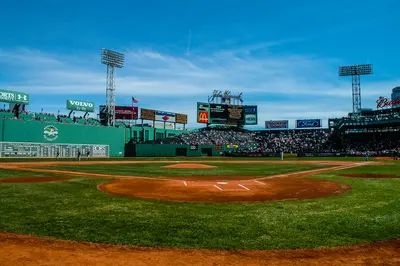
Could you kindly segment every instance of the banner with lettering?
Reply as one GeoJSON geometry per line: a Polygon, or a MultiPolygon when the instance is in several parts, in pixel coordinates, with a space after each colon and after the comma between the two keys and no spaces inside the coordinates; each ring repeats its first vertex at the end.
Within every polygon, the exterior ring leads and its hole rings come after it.
{"type": "Polygon", "coordinates": [[[288,127],[288,120],[279,120],[277,121],[265,121],[265,128],[268,129],[287,129],[288,127]]]}
{"type": "Polygon", "coordinates": [[[94,102],[90,102],[74,100],[67,100],[66,105],[68,110],[78,111],[87,112],[94,112],[95,108],[95,104],[94,102]]]}
{"type": "Polygon", "coordinates": [[[321,119],[307,119],[303,120],[296,120],[296,128],[318,128],[322,127],[321,119]]]}

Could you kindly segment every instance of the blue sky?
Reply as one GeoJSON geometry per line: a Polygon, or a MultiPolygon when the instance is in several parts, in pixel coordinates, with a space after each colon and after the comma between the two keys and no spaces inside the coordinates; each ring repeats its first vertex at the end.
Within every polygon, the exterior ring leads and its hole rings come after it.
{"type": "Polygon", "coordinates": [[[46,112],[67,112],[65,105],[66,99],[72,99],[93,101],[98,105],[105,102],[105,89],[106,67],[100,64],[100,51],[103,47],[126,53],[126,67],[117,70],[117,105],[129,105],[131,95],[140,100],[139,107],[185,113],[189,115],[190,126],[196,126],[196,101],[205,101],[214,89],[230,90],[234,93],[244,93],[245,104],[257,104],[259,108],[259,126],[263,126],[265,120],[288,119],[293,128],[295,119],[310,118],[323,118],[325,127],[327,118],[344,116],[352,110],[351,89],[351,79],[337,76],[339,65],[373,63],[375,75],[361,77],[362,107],[375,109],[375,101],[380,96],[389,96],[393,87],[400,85],[400,70],[397,66],[400,37],[398,33],[400,24],[397,12],[400,8],[400,2],[395,0],[369,1],[318,1],[310,0],[252,1],[226,0],[212,1],[207,0],[135,1],[82,1],[40,0],[34,1],[4,0],[0,10],[0,88],[27,92],[31,94],[30,110],[39,112],[42,107],[46,112]],[[188,51],[188,40],[189,30],[191,34],[190,46],[188,51]]]}

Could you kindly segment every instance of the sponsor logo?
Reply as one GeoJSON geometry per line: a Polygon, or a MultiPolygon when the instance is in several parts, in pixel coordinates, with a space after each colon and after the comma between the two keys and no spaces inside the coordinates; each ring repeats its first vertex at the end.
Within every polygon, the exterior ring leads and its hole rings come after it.
{"type": "Polygon", "coordinates": [[[19,101],[24,100],[22,101],[27,101],[27,95],[25,95],[17,94],[17,98],[19,101]]]}
{"type": "Polygon", "coordinates": [[[284,121],[266,121],[265,123],[265,127],[271,129],[288,128],[288,121],[286,120],[284,121]]]}
{"type": "Polygon", "coordinates": [[[0,92],[0,99],[2,100],[6,100],[10,101],[15,100],[15,96],[14,93],[4,92],[0,92]]]}
{"type": "Polygon", "coordinates": [[[72,106],[87,107],[94,107],[93,103],[88,102],[84,102],[80,101],[69,100],[69,101],[72,106]]]}
{"type": "Polygon", "coordinates": [[[318,119],[314,119],[312,120],[298,120],[297,123],[297,127],[300,128],[306,128],[321,127],[321,121],[318,119]]]}
{"type": "Polygon", "coordinates": [[[400,97],[394,100],[390,100],[387,98],[381,97],[376,101],[377,105],[377,108],[383,108],[396,105],[400,105],[400,97]]]}
{"type": "Polygon", "coordinates": [[[44,130],[43,135],[44,133],[44,138],[49,141],[53,141],[57,139],[59,134],[58,130],[55,126],[51,125],[49,125],[45,127],[44,130]]]}
{"type": "Polygon", "coordinates": [[[209,109],[209,105],[207,104],[199,104],[198,107],[199,112],[200,111],[204,111],[208,112],[209,109]]]}
{"type": "Polygon", "coordinates": [[[209,121],[208,116],[208,112],[199,112],[198,116],[199,120],[198,118],[199,123],[208,123],[209,121]]]}
{"type": "Polygon", "coordinates": [[[169,116],[166,115],[161,118],[165,121],[168,121],[169,120],[169,116]]]}
{"type": "Polygon", "coordinates": [[[256,115],[246,115],[245,118],[245,123],[248,124],[256,124],[257,120],[257,119],[256,115]]]}
{"type": "Polygon", "coordinates": [[[250,107],[246,106],[245,109],[245,113],[257,113],[257,107],[250,107]]]}

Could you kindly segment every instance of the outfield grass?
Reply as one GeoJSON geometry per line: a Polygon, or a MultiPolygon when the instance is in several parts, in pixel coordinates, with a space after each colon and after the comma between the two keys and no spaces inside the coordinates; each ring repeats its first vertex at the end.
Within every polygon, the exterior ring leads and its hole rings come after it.
{"type": "Polygon", "coordinates": [[[217,168],[203,169],[166,169],[161,167],[171,164],[161,164],[153,163],[151,164],[104,164],[82,165],[77,166],[73,165],[61,165],[57,166],[37,167],[39,168],[63,170],[96,173],[104,173],[116,175],[156,177],[169,176],[235,176],[239,175],[244,176],[266,176],[287,173],[297,171],[302,171],[322,168],[327,166],[321,165],[315,165],[283,164],[225,164],[221,163],[217,164],[206,164],[208,165],[217,166],[217,168]]]}
{"type": "MultiPolygon", "coordinates": [[[[51,176],[55,176],[54,174],[50,173],[42,173],[23,171],[19,171],[4,169],[0,169],[0,179],[5,178],[17,178],[36,177],[51,176]]],[[[65,176],[63,175],[56,175],[59,176],[65,176]]]]}
{"type": "MultiPolygon", "coordinates": [[[[354,190],[345,194],[321,199],[311,200],[271,202],[252,204],[216,204],[178,203],[142,200],[109,195],[97,190],[96,186],[108,180],[74,177],[72,181],[37,184],[0,184],[0,231],[5,231],[81,241],[147,246],[194,248],[249,249],[302,248],[348,245],[400,237],[400,179],[367,179],[338,177],[334,172],[311,177],[350,184],[354,190]]],[[[340,171],[345,173],[375,171],[387,174],[398,173],[400,163],[389,166],[362,167],[340,171]]],[[[28,173],[2,170],[1,175],[9,177],[28,173]]],[[[241,172],[236,169],[235,175],[246,174],[241,172]]],[[[29,173],[30,177],[36,173],[29,173]]]]}

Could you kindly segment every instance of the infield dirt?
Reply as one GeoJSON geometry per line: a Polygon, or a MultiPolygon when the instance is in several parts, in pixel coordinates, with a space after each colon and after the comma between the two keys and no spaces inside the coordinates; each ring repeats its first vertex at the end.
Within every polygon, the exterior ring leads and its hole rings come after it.
{"type": "Polygon", "coordinates": [[[310,249],[253,251],[239,250],[234,251],[152,248],[120,246],[67,241],[5,233],[0,233],[0,248],[2,255],[0,259],[0,265],[12,265],[16,266],[29,265],[109,265],[117,266],[122,265],[189,265],[193,266],[202,265],[228,265],[232,266],[253,265],[400,265],[400,240],[395,240],[349,247],[310,249]]]}
{"type": "Polygon", "coordinates": [[[164,166],[161,168],[174,169],[207,169],[216,168],[216,166],[212,166],[204,164],[192,164],[186,163],[188,164],[175,164],[164,166]]]}

